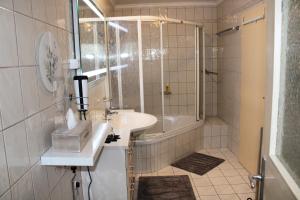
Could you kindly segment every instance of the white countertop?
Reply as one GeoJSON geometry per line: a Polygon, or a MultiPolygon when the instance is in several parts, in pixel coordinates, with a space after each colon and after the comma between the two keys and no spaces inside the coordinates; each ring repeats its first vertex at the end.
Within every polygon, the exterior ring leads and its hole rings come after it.
{"type": "Polygon", "coordinates": [[[104,145],[105,140],[110,130],[110,124],[106,123],[100,121],[93,124],[93,132],[91,138],[80,153],[72,153],[56,151],[51,147],[41,158],[41,165],[56,166],[94,166],[95,162],[97,159],[104,145]]]}
{"type": "Polygon", "coordinates": [[[130,137],[131,133],[137,131],[144,130],[151,127],[156,124],[157,118],[151,115],[143,113],[139,113],[130,111],[118,111],[118,114],[112,116],[112,119],[107,122],[103,121],[103,118],[101,114],[93,120],[93,132],[91,137],[84,148],[80,153],[68,153],[64,152],[56,151],[51,147],[41,158],[41,165],[56,166],[94,166],[95,162],[98,158],[102,149],[102,148],[109,149],[127,149],[130,141],[130,137]],[[120,135],[120,139],[118,141],[105,144],[105,140],[107,135],[111,133],[111,127],[113,127],[115,134],[120,135]]]}

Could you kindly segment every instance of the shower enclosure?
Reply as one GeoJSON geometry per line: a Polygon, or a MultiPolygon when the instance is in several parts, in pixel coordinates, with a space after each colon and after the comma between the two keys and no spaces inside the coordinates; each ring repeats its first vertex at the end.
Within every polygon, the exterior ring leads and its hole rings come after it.
{"type": "MultiPolygon", "coordinates": [[[[94,38],[90,44],[101,41],[101,44],[95,44],[96,48],[84,49],[85,46],[89,47],[92,45],[81,45],[82,61],[88,60],[91,63],[91,58],[85,59],[84,55],[96,54],[101,50],[105,56],[101,56],[101,66],[96,66],[99,61],[95,60],[95,69],[98,75],[90,80],[94,81],[103,76],[100,74],[106,74],[109,91],[106,95],[106,99],[110,100],[110,107],[118,109],[133,109],[139,112],[143,112],[154,115],[158,118],[158,123],[152,128],[146,131],[147,134],[151,134],[167,132],[174,128],[176,124],[183,124],[193,123],[200,120],[204,120],[205,116],[205,72],[205,38],[203,25],[192,22],[163,17],[147,16],[138,16],[102,18],[84,15],[79,18],[81,34],[91,34],[94,38]],[[86,30],[86,26],[92,30],[86,30]]],[[[92,73],[82,70],[87,75],[92,73]]],[[[90,67],[87,71],[91,71],[90,67]]]]}
{"type": "Polygon", "coordinates": [[[128,17],[112,17],[106,19],[107,27],[107,38],[109,77],[110,93],[112,101],[111,108],[130,109],[155,115],[158,119],[158,123],[151,129],[147,130],[147,134],[166,132],[173,128],[173,122],[180,118],[181,122],[186,123],[198,121],[204,119],[205,113],[205,100],[204,96],[205,80],[205,49],[204,45],[205,35],[202,25],[192,22],[173,19],[163,17],[145,16],[132,16],[128,17]]]}

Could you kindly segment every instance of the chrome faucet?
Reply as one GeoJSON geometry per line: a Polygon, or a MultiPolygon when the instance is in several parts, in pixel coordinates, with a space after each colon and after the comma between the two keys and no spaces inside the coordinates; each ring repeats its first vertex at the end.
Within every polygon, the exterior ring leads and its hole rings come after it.
{"type": "Polygon", "coordinates": [[[114,114],[118,114],[118,112],[111,111],[111,109],[107,108],[105,108],[104,116],[105,120],[109,120],[108,117],[109,116],[114,114]]]}

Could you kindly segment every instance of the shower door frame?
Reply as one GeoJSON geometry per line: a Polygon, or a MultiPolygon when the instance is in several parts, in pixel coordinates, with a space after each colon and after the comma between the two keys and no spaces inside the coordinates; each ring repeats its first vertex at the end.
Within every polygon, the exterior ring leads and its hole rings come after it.
{"type": "MultiPolygon", "coordinates": [[[[109,22],[123,21],[132,22],[136,22],[137,26],[138,36],[138,46],[139,68],[140,101],[140,108],[141,112],[144,112],[144,90],[143,69],[142,28],[142,22],[159,22],[160,26],[160,49],[161,55],[160,59],[161,69],[161,83],[162,105],[162,117],[164,120],[165,114],[164,89],[164,63],[163,44],[164,41],[163,36],[163,24],[171,23],[191,25],[195,26],[195,111],[195,121],[205,120],[205,72],[205,52],[205,34],[203,24],[184,20],[180,20],[161,16],[160,17],[154,16],[123,16],[121,17],[107,17],[103,19],[97,18],[89,18],[90,21],[99,21],[104,22],[105,43],[106,55],[106,69],[107,73],[106,78],[106,96],[110,104],[109,107],[111,107],[112,90],[111,83],[111,76],[109,60],[108,31],[109,22]],[[200,79],[199,79],[201,72],[203,74],[202,93],[203,93],[202,118],[200,115],[200,79]],[[199,49],[201,48],[200,41],[201,36],[202,38],[202,56],[203,60],[202,65],[202,69],[200,69],[200,55],[199,49]]],[[[80,48],[77,46],[80,40],[79,35],[75,34],[74,40],[77,41],[74,45],[75,47],[76,57],[80,57],[80,48]]],[[[120,54],[120,36],[118,28],[116,28],[116,35],[115,35],[117,43],[117,50],[120,54]]],[[[123,94],[122,89],[122,83],[118,83],[118,93],[119,95],[123,94]]],[[[119,105],[120,109],[123,109],[123,97],[119,97],[119,105]]],[[[122,73],[120,69],[118,71],[118,81],[122,80],[122,73]]],[[[74,25],[77,25],[74,30],[78,29],[78,25],[79,19],[74,20],[74,25]]],[[[73,13],[74,16],[78,18],[77,13],[73,13]]],[[[117,58],[118,65],[120,62],[120,58],[117,58]]],[[[164,121],[163,123],[163,131],[164,129],[164,121]]]]}
{"type": "MultiPolygon", "coordinates": [[[[106,26],[108,26],[108,22],[115,22],[119,21],[136,22],[137,26],[138,36],[138,44],[139,66],[139,74],[140,96],[140,108],[141,112],[144,112],[144,93],[143,66],[142,31],[142,22],[159,22],[160,30],[160,50],[161,54],[160,58],[161,70],[161,83],[162,105],[162,120],[165,116],[164,88],[164,63],[163,44],[163,24],[170,23],[193,25],[195,26],[195,111],[195,121],[205,120],[205,62],[205,34],[203,25],[198,23],[170,18],[165,17],[147,16],[123,16],[121,17],[109,17],[105,18],[106,26]],[[200,115],[200,76],[201,72],[203,74],[202,93],[203,93],[202,106],[202,118],[200,115]],[[199,48],[203,47],[202,48],[202,57],[203,61],[200,63],[200,53],[199,48]],[[202,40],[202,47],[200,44],[200,37],[202,40]],[[202,63],[202,69],[199,68],[202,63]]],[[[119,84],[118,90],[122,90],[122,84],[119,84]]],[[[163,133],[165,129],[163,121],[162,125],[163,133]]],[[[108,71],[108,77],[110,77],[110,70],[106,70],[108,71]]],[[[120,109],[124,109],[121,106],[120,109]]],[[[111,94],[111,90],[109,93],[111,94]]],[[[106,56],[109,57],[109,55],[106,56]]]]}

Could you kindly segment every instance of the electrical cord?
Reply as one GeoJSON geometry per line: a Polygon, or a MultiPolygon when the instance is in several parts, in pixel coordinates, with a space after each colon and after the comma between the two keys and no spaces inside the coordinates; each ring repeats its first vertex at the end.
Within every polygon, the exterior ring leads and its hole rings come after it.
{"type": "Polygon", "coordinates": [[[76,197],[74,188],[73,184],[76,177],[76,167],[71,167],[71,169],[74,175],[73,176],[71,181],[72,185],[72,188],[73,200],[76,200],[76,197]]]}
{"type": "MultiPolygon", "coordinates": [[[[72,188],[73,200],[77,199],[76,198],[74,188],[74,187],[72,184],[72,188]]],[[[74,181],[76,177],[76,173],[74,173],[72,180],[71,184],[72,183],[73,185],[74,181]]]]}
{"type": "Polygon", "coordinates": [[[87,170],[89,175],[90,181],[89,185],[88,186],[88,199],[90,200],[90,189],[93,181],[91,175],[89,166],[87,166],[87,170]]]}

